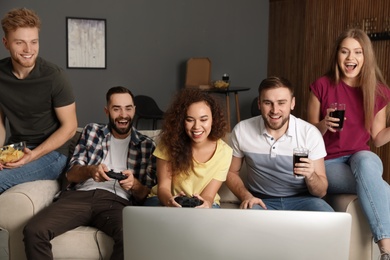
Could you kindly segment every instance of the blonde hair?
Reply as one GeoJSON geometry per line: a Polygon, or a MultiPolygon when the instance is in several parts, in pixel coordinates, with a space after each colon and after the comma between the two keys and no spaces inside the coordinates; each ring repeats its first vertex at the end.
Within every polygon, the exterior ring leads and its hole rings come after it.
{"type": "Polygon", "coordinates": [[[348,29],[341,33],[337,39],[333,50],[327,75],[335,84],[338,84],[342,75],[342,72],[339,67],[338,62],[338,54],[342,42],[347,38],[352,38],[359,42],[362,48],[364,57],[364,62],[359,75],[358,84],[362,91],[363,95],[363,104],[365,119],[365,126],[368,131],[372,124],[374,117],[374,110],[376,97],[378,94],[384,97],[386,96],[384,94],[378,86],[381,84],[386,85],[384,78],[381,71],[378,67],[373,47],[372,46],[371,41],[366,33],[360,29],[354,28],[352,29],[348,29]]]}

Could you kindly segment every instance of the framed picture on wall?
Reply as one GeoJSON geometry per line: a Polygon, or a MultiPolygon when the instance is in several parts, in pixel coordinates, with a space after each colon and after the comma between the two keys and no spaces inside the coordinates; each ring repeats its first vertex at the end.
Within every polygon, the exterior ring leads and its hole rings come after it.
{"type": "Polygon", "coordinates": [[[67,51],[67,68],[96,69],[106,69],[106,19],[77,18],[73,17],[66,17],[67,51]]]}

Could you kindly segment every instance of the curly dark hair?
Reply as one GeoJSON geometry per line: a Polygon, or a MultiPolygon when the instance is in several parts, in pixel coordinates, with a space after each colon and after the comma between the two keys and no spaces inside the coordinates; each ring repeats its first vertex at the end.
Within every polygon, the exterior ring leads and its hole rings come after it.
{"type": "Polygon", "coordinates": [[[224,137],[227,131],[227,123],[222,109],[218,103],[209,93],[193,88],[184,88],[176,95],[172,103],[165,113],[160,136],[160,141],[170,161],[173,175],[184,174],[189,175],[190,170],[194,170],[191,140],[185,130],[185,121],[188,109],[191,104],[204,101],[210,108],[212,116],[212,127],[208,139],[215,141],[224,137]]]}

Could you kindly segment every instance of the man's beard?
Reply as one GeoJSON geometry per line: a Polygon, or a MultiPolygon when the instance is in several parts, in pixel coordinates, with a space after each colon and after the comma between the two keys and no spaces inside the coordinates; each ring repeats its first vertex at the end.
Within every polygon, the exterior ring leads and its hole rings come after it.
{"type": "Polygon", "coordinates": [[[110,128],[116,132],[121,135],[128,134],[130,131],[133,124],[132,118],[128,117],[129,118],[118,118],[117,121],[123,120],[124,119],[128,121],[128,126],[125,128],[118,128],[116,124],[115,123],[115,119],[113,119],[110,115],[109,117],[109,124],[110,128]]]}
{"type": "Polygon", "coordinates": [[[271,124],[268,120],[269,118],[263,115],[262,115],[264,123],[267,127],[273,130],[278,130],[282,128],[286,123],[289,119],[289,117],[283,118],[282,117],[282,122],[279,124],[271,124]]]}
{"type": "Polygon", "coordinates": [[[26,68],[30,68],[34,66],[35,66],[36,61],[37,57],[36,55],[30,60],[26,60],[16,55],[11,57],[14,63],[16,63],[20,66],[26,68]]]}

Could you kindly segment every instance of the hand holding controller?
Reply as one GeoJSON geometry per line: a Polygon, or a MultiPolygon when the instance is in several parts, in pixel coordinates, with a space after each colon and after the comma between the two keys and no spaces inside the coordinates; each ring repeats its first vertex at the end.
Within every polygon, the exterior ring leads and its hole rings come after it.
{"type": "Polygon", "coordinates": [[[119,181],[123,180],[127,178],[127,176],[121,173],[119,173],[115,172],[111,170],[108,172],[106,172],[106,175],[111,178],[114,179],[118,180],[119,181]]]}
{"type": "Polygon", "coordinates": [[[179,196],[175,198],[175,201],[183,207],[195,207],[203,204],[203,201],[195,197],[193,197],[179,196]]]}

